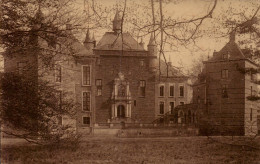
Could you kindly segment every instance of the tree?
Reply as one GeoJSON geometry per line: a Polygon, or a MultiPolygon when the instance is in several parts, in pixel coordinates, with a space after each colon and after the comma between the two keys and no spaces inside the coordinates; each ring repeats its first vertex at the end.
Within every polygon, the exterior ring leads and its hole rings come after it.
{"type": "MultiPolygon", "coordinates": [[[[75,113],[76,102],[68,96],[69,92],[59,90],[59,87],[45,78],[46,74],[54,70],[57,65],[58,61],[63,62],[64,58],[77,54],[79,50],[75,50],[75,41],[77,41],[72,35],[72,29],[76,30],[75,26],[80,23],[81,19],[74,19],[78,13],[73,12],[73,1],[51,1],[47,0],[41,1],[29,1],[5,0],[1,2],[1,17],[0,24],[1,46],[5,51],[3,54],[6,59],[11,60],[22,58],[28,59],[26,63],[20,63],[24,65],[16,71],[9,70],[7,65],[5,72],[1,75],[2,109],[0,114],[1,120],[1,124],[5,126],[3,132],[18,137],[23,138],[30,142],[41,144],[58,142],[66,135],[74,136],[74,132],[69,125],[61,125],[61,116],[74,117],[75,113]],[[58,45],[64,49],[63,53],[56,47],[58,45]]],[[[7,63],[6,65],[15,63],[7,63]]]]}

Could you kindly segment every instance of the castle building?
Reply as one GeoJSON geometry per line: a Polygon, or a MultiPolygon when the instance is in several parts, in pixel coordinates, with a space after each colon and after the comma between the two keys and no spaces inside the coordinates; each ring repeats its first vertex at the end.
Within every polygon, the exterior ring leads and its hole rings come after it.
{"type": "Polygon", "coordinates": [[[204,119],[208,119],[207,129],[210,134],[237,135],[253,135],[257,134],[257,118],[259,106],[259,102],[255,101],[250,101],[249,98],[258,94],[257,84],[255,83],[256,75],[250,70],[260,68],[257,64],[251,60],[252,52],[248,50],[240,48],[235,41],[235,33],[230,34],[230,41],[218,52],[214,52],[213,55],[209,60],[204,62],[204,67],[203,71],[195,85],[193,87],[193,102],[200,105],[200,110],[203,114],[204,119]],[[246,74],[246,70],[248,70],[246,74]]]}
{"type": "Polygon", "coordinates": [[[166,68],[164,61],[161,61],[162,68],[159,71],[158,51],[154,36],[151,35],[146,51],[142,40],[139,44],[129,33],[121,32],[121,27],[122,21],[118,12],[116,12],[113,22],[113,32],[106,32],[97,44],[94,37],[90,36],[89,29],[82,45],[72,34],[70,26],[68,24],[66,32],[70,37],[66,39],[62,38],[64,45],[51,45],[39,38],[35,38],[35,42],[43,48],[37,48],[33,55],[34,61],[29,57],[32,52],[28,52],[24,57],[18,54],[11,58],[5,55],[5,72],[10,72],[24,69],[28,62],[34,63],[34,72],[35,76],[45,74],[40,78],[50,81],[56,85],[61,92],[69,93],[70,98],[74,99],[76,103],[76,118],[72,119],[66,116],[62,117],[60,123],[65,125],[70,124],[79,132],[88,133],[95,132],[95,129],[120,128],[124,125],[128,126],[135,125],[151,124],[153,127],[153,121],[168,112],[171,112],[176,106],[190,102],[190,90],[187,84],[188,78],[178,70],[172,67],[170,62],[166,68]],[[54,67],[51,69],[44,68],[44,61],[40,55],[50,51],[60,52],[52,59],[54,67]],[[70,56],[65,47],[69,47],[74,53],[70,56]],[[170,73],[166,75],[166,71],[170,73]]]}

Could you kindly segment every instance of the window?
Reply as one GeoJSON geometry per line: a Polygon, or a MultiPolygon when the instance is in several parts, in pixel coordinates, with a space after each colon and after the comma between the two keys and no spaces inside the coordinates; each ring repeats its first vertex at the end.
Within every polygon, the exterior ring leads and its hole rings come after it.
{"type": "Polygon", "coordinates": [[[134,106],[136,106],[136,100],[134,100],[134,106]]]}
{"type": "Polygon", "coordinates": [[[61,82],[61,65],[57,64],[56,66],[55,64],[55,82],[61,82]]]}
{"type": "Polygon", "coordinates": [[[200,96],[197,96],[197,103],[200,103],[200,96]]]}
{"type": "Polygon", "coordinates": [[[139,86],[140,90],[140,95],[141,97],[145,97],[145,94],[146,82],[145,80],[140,80],[140,88],[139,86]]]}
{"type": "Polygon", "coordinates": [[[254,87],[250,86],[250,95],[253,96],[253,88],[254,87]]]}
{"type": "Polygon", "coordinates": [[[62,107],[62,91],[58,91],[58,102],[59,108],[61,111],[62,107]]]}
{"type": "Polygon", "coordinates": [[[170,108],[171,114],[173,114],[174,106],[174,102],[170,102],[170,108]]]}
{"type": "Polygon", "coordinates": [[[86,125],[90,125],[90,117],[83,117],[83,124],[86,125]]]}
{"type": "Polygon", "coordinates": [[[174,97],[174,86],[172,84],[169,89],[169,95],[170,97],[174,97]]]}
{"type": "Polygon", "coordinates": [[[82,108],[83,106],[83,111],[90,111],[90,92],[83,92],[83,95],[82,99],[83,97],[82,104],[83,102],[82,108]]]}
{"type": "Polygon", "coordinates": [[[228,71],[229,70],[225,69],[221,71],[221,77],[224,79],[228,78],[228,71]]]}
{"type": "Polygon", "coordinates": [[[179,89],[179,93],[180,97],[184,97],[184,86],[180,86],[179,89]]]}
{"type": "Polygon", "coordinates": [[[252,112],[252,108],[250,108],[250,121],[252,121],[252,117],[253,113],[252,112]]]}
{"type": "Polygon", "coordinates": [[[159,96],[162,97],[164,96],[164,86],[160,86],[159,89],[159,96]]]}
{"type": "Polygon", "coordinates": [[[184,105],[184,102],[180,102],[180,105],[184,105]]]}
{"type": "Polygon", "coordinates": [[[251,70],[250,75],[251,82],[252,81],[254,81],[255,77],[254,72],[253,74],[251,70]]]}
{"type": "Polygon", "coordinates": [[[90,66],[82,66],[82,76],[83,82],[82,80],[82,85],[90,85],[90,66]]]}
{"type": "Polygon", "coordinates": [[[160,112],[160,114],[164,114],[164,102],[160,102],[159,106],[160,112]]]}
{"type": "Polygon", "coordinates": [[[97,79],[96,82],[97,92],[97,96],[101,96],[102,94],[102,80],[101,79],[97,79]]]}
{"type": "Polygon", "coordinates": [[[100,65],[101,63],[100,58],[97,58],[96,61],[97,65],[100,65]]]}
{"type": "Polygon", "coordinates": [[[121,83],[118,87],[118,96],[121,97],[125,97],[126,95],[126,86],[122,84],[121,83]]]}
{"type": "Polygon", "coordinates": [[[228,98],[228,95],[227,90],[228,86],[229,85],[226,84],[222,85],[222,98],[228,98]]]}
{"type": "Polygon", "coordinates": [[[17,68],[18,74],[22,74],[26,69],[25,69],[27,62],[18,62],[17,64],[17,68]]]}
{"type": "Polygon", "coordinates": [[[144,65],[144,60],[142,58],[140,61],[140,66],[143,67],[144,65]]]}
{"type": "Polygon", "coordinates": [[[225,52],[222,56],[222,60],[223,59],[225,60],[229,58],[229,52],[225,52]]]}

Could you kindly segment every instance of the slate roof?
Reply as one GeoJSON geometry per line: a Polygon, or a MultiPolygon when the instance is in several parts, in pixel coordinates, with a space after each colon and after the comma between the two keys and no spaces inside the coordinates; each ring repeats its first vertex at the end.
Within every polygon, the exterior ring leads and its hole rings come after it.
{"type": "Polygon", "coordinates": [[[77,56],[88,56],[93,55],[93,51],[92,50],[88,50],[83,44],[70,33],[68,32],[66,32],[67,37],[66,38],[62,38],[64,45],[69,49],[72,54],[72,55],[77,56]]]}
{"type": "Polygon", "coordinates": [[[213,57],[212,57],[208,60],[209,62],[214,61],[218,61],[223,60],[222,55],[226,53],[227,54],[229,55],[228,59],[231,60],[243,59],[247,59],[249,54],[247,53],[244,54],[243,51],[246,52],[243,50],[241,50],[239,46],[234,41],[230,41],[218,52],[214,52],[213,57]]]}
{"type": "MultiPolygon", "coordinates": [[[[122,35],[114,32],[106,32],[98,43],[95,49],[100,50],[122,50],[122,35]]],[[[139,44],[129,33],[123,33],[123,49],[125,50],[140,51],[144,51],[144,48],[141,46],[139,44]]]]}
{"type": "MultiPolygon", "coordinates": [[[[182,72],[182,71],[178,69],[173,67],[174,66],[169,65],[168,70],[168,77],[185,77],[185,76],[182,72]]],[[[160,66],[161,70],[161,76],[167,76],[167,68],[166,64],[164,60],[161,60],[160,66]]],[[[158,59],[157,66],[158,70],[159,72],[159,61],[158,59]]]]}

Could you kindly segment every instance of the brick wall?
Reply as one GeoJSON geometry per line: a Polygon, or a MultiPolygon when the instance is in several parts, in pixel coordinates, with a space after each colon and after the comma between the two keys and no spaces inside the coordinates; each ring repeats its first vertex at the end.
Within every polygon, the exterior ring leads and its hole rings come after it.
{"type": "Polygon", "coordinates": [[[131,103],[132,111],[131,115],[133,120],[146,123],[151,122],[154,118],[154,106],[155,78],[155,74],[149,70],[149,59],[146,51],[136,52],[125,52],[125,54],[120,56],[120,51],[97,51],[94,53],[100,56],[100,64],[96,66],[96,79],[102,79],[102,96],[96,96],[96,109],[95,118],[97,123],[103,122],[107,122],[111,117],[111,104],[110,100],[111,98],[114,79],[117,77],[119,72],[123,73],[126,79],[129,83],[132,101],[131,103]],[[145,97],[141,97],[139,92],[139,88],[140,80],[145,80],[146,84],[145,97]],[[145,63],[142,67],[140,63],[141,60],[145,63]]]}

